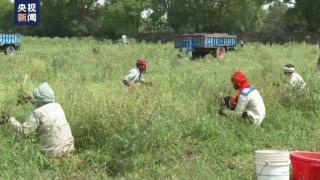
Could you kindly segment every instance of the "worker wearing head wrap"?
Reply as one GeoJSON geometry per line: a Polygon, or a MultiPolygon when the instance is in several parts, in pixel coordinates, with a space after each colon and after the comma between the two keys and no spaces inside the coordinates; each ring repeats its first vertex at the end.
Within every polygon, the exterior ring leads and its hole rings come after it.
{"type": "Polygon", "coordinates": [[[125,46],[128,44],[128,40],[126,35],[122,35],[121,39],[121,43],[125,46]]]}
{"type": "Polygon", "coordinates": [[[289,79],[288,83],[290,87],[298,90],[301,90],[305,88],[305,83],[303,79],[296,71],[294,65],[290,64],[287,64],[283,66],[283,68],[285,75],[287,75],[289,79]]]}
{"type": "Polygon", "coordinates": [[[242,117],[249,120],[250,122],[259,127],[263,120],[265,116],[265,106],[262,98],[260,94],[256,88],[250,85],[248,79],[244,73],[240,71],[236,71],[232,76],[231,81],[236,91],[236,95],[228,99],[229,98],[225,98],[225,105],[221,107],[220,111],[222,114],[239,117],[242,117]]]}
{"type": "Polygon", "coordinates": [[[123,78],[122,82],[127,86],[129,86],[135,83],[144,83],[145,81],[144,77],[144,73],[146,72],[147,67],[147,63],[146,59],[142,58],[139,58],[136,62],[136,67],[135,67],[129,71],[127,75],[123,78]]]}
{"type": "Polygon", "coordinates": [[[61,156],[73,150],[74,148],[74,139],[72,135],[70,127],[68,123],[61,105],[55,102],[55,96],[53,91],[46,81],[35,89],[33,93],[34,98],[33,101],[36,108],[30,115],[24,123],[22,124],[13,117],[9,118],[11,123],[21,135],[26,136],[36,131],[37,137],[38,135],[38,140],[44,152],[51,156],[61,156]]]}

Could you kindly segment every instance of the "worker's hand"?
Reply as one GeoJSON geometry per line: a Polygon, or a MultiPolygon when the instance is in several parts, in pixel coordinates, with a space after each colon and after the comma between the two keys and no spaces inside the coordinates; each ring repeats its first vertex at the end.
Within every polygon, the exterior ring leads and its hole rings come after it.
{"type": "Polygon", "coordinates": [[[145,81],[141,83],[146,86],[151,86],[152,87],[153,86],[152,82],[148,81],[145,81]]]}
{"type": "Polygon", "coordinates": [[[10,116],[9,121],[12,125],[16,125],[17,123],[16,119],[14,118],[16,117],[11,117],[10,116]]]}
{"type": "Polygon", "coordinates": [[[127,86],[129,86],[130,85],[128,81],[126,80],[122,80],[123,84],[127,86]]]}
{"type": "Polygon", "coordinates": [[[2,115],[1,117],[0,124],[6,124],[8,122],[9,118],[8,116],[2,115]]]}
{"type": "Polygon", "coordinates": [[[14,126],[18,126],[20,124],[16,119],[15,117],[10,117],[9,120],[10,124],[12,124],[14,126]]]}
{"type": "Polygon", "coordinates": [[[273,83],[274,88],[275,87],[279,87],[281,85],[278,83],[273,83]]]}
{"type": "Polygon", "coordinates": [[[16,121],[15,117],[10,117],[9,120],[10,123],[14,123],[16,121]]]}
{"type": "Polygon", "coordinates": [[[218,112],[220,115],[224,115],[224,111],[223,113],[224,108],[222,107],[221,106],[218,110],[218,112]]]}
{"type": "Polygon", "coordinates": [[[222,107],[225,105],[225,101],[223,97],[219,97],[219,106],[222,107]]]}
{"type": "Polygon", "coordinates": [[[16,105],[18,106],[19,105],[23,105],[28,103],[32,101],[32,96],[22,90],[19,90],[18,93],[17,101],[16,105]]]}

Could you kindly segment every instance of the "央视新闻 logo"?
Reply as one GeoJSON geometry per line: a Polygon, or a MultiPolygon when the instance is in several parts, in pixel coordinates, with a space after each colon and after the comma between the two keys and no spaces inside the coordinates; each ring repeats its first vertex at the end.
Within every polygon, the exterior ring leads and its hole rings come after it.
{"type": "Polygon", "coordinates": [[[14,13],[15,19],[15,23],[17,26],[24,25],[39,25],[40,21],[40,0],[16,0],[14,1],[14,5],[15,11],[14,9],[15,15],[14,13]]]}

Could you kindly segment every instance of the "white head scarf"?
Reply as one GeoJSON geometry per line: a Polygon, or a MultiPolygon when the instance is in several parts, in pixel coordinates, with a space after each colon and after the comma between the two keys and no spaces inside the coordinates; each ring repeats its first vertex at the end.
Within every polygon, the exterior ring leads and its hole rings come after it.
{"type": "Polygon", "coordinates": [[[283,68],[284,72],[291,73],[295,72],[295,68],[294,65],[290,64],[287,64],[283,66],[283,68]]]}
{"type": "Polygon", "coordinates": [[[40,84],[38,87],[34,89],[33,95],[35,99],[36,100],[40,103],[42,104],[44,103],[48,103],[53,102],[55,101],[55,97],[54,92],[47,82],[43,82],[45,83],[40,84]]]}

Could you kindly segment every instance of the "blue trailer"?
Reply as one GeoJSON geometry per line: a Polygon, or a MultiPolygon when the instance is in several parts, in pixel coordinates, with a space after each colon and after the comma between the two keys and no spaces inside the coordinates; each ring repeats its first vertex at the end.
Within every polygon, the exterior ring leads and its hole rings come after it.
{"type": "Polygon", "coordinates": [[[8,34],[0,33],[0,50],[3,51],[7,55],[13,54],[16,50],[20,50],[21,42],[21,35],[19,34],[8,34]]]}
{"type": "Polygon", "coordinates": [[[216,33],[211,34],[207,33],[201,33],[197,34],[187,34],[181,35],[176,37],[175,44],[175,48],[177,48],[186,52],[186,54],[191,51],[192,52],[192,56],[193,58],[197,58],[202,57],[208,54],[211,54],[221,59],[225,57],[225,52],[228,50],[234,50],[236,49],[237,41],[237,36],[233,35],[230,35],[223,33],[224,34],[216,33]]]}

